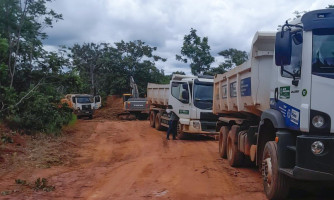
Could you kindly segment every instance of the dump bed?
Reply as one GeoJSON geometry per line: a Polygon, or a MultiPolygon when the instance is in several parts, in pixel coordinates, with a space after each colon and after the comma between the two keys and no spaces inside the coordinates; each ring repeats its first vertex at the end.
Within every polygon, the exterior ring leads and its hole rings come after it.
{"type": "Polygon", "coordinates": [[[259,116],[262,112],[270,107],[270,86],[271,82],[270,77],[274,67],[273,61],[275,38],[275,33],[267,32],[257,32],[254,37],[251,50],[248,61],[223,74],[217,74],[214,79],[214,89],[213,112],[216,114],[225,113],[246,112],[254,114],[259,116]]]}
{"type": "Polygon", "coordinates": [[[168,105],[169,91],[169,84],[160,84],[148,83],[147,92],[147,99],[149,104],[154,105],[166,106],[168,105]]]}

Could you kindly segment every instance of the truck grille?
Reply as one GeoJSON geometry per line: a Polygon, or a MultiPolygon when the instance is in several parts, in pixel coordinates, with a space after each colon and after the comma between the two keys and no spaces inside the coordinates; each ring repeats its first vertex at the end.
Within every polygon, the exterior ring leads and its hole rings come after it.
{"type": "Polygon", "coordinates": [[[82,105],[82,110],[91,110],[91,105],[82,105]]]}
{"type": "Polygon", "coordinates": [[[214,113],[206,112],[201,112],[200,115],[200,120],[213,121],[218,121],[218,115],[212,114],[214,113]]]}
{"type": "Polygon", "coordinates": [[[215,132],[216,132],[216,123],[215,121],[211,122],[213,121],[202,121],[201,119],[200,123],[201,121],[201,125],[202,131],[215,132]]]}

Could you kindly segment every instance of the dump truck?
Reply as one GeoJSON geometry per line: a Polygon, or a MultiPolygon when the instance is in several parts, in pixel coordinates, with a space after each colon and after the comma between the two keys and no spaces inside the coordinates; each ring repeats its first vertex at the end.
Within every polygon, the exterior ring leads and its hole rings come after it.
{"type": "Polygon", "coordinates": [[[230,165],[236,167],[251,161],[257,165],[262,173],[264,190],[268,199],[281,199],[287,196],[290,186],[291,180],[316,181],[334,181],[334,124],[334,110],[332,106],[334,81],[334,9],[325,9],[308,12],[296,20],[284,23],[278,32],[257,32],[254,37],[249,58],[245,63],[223,74],[214,75],[214,91],[213,112],[220,116],[217,125],[220,130],[219,145],[219,153],[222,158],[227,158],[230,165]]]}
{"type": "Polygon", "coordinates": [[[147,119],[148,117],[149,109],[149,105],[146,98],[141,98],[139,95],[137,84],[135,82],[132,76],[130,78],[130,83],[131,93],[126,93],[122,95],[123,101],[123,112],[118,114],[118,118],[121,119],[127,120],[140,119],[147,119]]]}
{"type": "Polygon", "coordinates": [[[94,96],[87,94],[67,94],[64,99],[61,100],[61,103],[66,103],[69,107],[73,109],[74,114],[76,114],[79,119],[82,117],[88,117],[91,119],[93,118],[93,114],[95,109],[99,109],[101,106],[101,96],[94,96]]]}
{"type": "Polygon", "coordinates": [[[174,74],[169,84],[160,84],[148,83],[147,90],[147,99],[150,106],[150,113],[149,118],[151,127],[155,127],[158,131],[164,127],[168,127],[169,115],[166,110],[168,109],[179,117],[177,128],[177,137],[180,139],[184,139],[189,134],[201,134],[214,136],[219,134],[216,128],[217,116],[212,113],[213,77],[207,76],[191,76],[174,74]]]}

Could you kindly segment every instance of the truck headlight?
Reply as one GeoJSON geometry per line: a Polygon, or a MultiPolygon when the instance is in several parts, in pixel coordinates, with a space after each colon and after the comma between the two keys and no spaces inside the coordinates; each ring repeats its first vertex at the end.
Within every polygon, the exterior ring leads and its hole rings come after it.
{"type": "Polygon", "coordinates": [[[312,118],[312,122],[313,126],[317,128],[321,128],[325,123],[325,121],[324,117],[320,115],[317,115],[312,118]]]}
{"type": "Polygon", "coordinates": [[[321,154],[324,150],[325,149],[324,144],[320,141],[316,141],[312,143],[311,148],[313,154],[317,155],[321,154]]]}
{"type": "Polygon", "coordinates": [[[193,121],[193,127],[196,129],[200,129],[200,122],[198,121],[193,121]]]}

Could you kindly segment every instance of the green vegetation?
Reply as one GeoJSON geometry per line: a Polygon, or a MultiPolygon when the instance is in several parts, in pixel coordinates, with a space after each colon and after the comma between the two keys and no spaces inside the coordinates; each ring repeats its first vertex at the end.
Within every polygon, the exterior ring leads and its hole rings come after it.
{"type": "Polygon", "coordinates": [[[190,65],[192,74],[196,75],[207,72],[210,68],[210,63],[211,65],[214,61],[214,57],[211,56],[210,51],[210,47],[208,44],[208,37],[204,37],[202,40],[201,37],[197,36],[197,30],[196,30],[192,28],[189,35],[185,35],[183,45],[181,49],[181,55],[176,55],[176,59],[185,63],[187,63],[189,59],[190,61],[190,65]]]}
{"type": "Polygon", "coordinates": [[[42,178],[38,178],[35,182],[33,188],[36,191],[42,190],[43,191],[49,192],[55,190],[55,186],[52,186],[48,185],[48,180],[44,178],[40,179],[42,178]]]}
{"type": "MultiPolygon", "coordinates": [[[[25,180],[20,179],[16,179],[15,182],[16,184],[21,185],[27,187],[36,191],[40,191],[41,190],[46,192],[50,192],[55,190],[55,186],[50,185],[48,184],[48,180],[45,178],[37,178],[33,184],[31,183],[29,183],[25,180]]],[[[10,194],[15,191],[5,191],[1,194],[3,195],[7,195],[10,194]]]]}
{"type": "Polygon", "coordinates": [[[72,115],[71,119],[68,123],[68,126],[72,126],[76,123],[77,119],[77,117],[73,112],[72,115]]]}
{"type": "MultiPolygon", "coordinates": [[[[76,93],[100,94],[103,98],[111,94],[120,94],[129,92],[129,77],[133,76],[137,84],[141,96],[146,95],[147,82],[162,83],[168,83],[172,75],[165,75],[163,70],[159,70],[156,66],[156,62],[164,63],[167,59],[156,55],[157,47],[153,47],[140,40],[126,42],[122,41],[113,44],[105,43],[92,43],[76,44],[70,47],[63,46],[58,51],[52,52],[45,51],[42,41],[48,37],[44,30],[52,28],[57,21],[63,20],[62,15],[48,8],[47,4],[53,0],[0,0],[0,120],[12,129],[20,129],[27,133],[41,132],[51,134],[58,134],[64,125],[75,123],[76,119],[69,108],[64,105],[60,105],[60,100],[65,94],[76,93]]],[[[190,60],[190,66],[193,74],[211,74],[223,72],[238,63],[233,58],[243,56],[243,52],[235,50],[219,54],[226,58],[226,62],[217,68],[211,69],[209,65],[215,61],[210,52],[210,48],[207,37],[200,38],[197,34],[195,29],[191,29],[189,35],[185,35],[181,55],[176,55],[177,59],[183,62],[190,60]]],[[[186,74],[177,70],[176,74],[186,74]]]]}
{"type": "Polygon", "coordinates": [[[94,94],[98,93],[104,97],[110,94],[120,94],[129,91],[129,77],[133,76],[137,82],[141,96],[146,93],[146,86],[148,82],[167,83],[169,79],[162,70],[156,69],[155,61],[166,61],[166,59],[155,55],[156,47],[152,47],[139,40],[128,42],[121,41],[113,45],[104,43],[98,44],[91,43],[77,44],[71,47],[63,47],[55,52],[47,52],[43,47],[43,40],[49,36],[44,32],[46,28],[52,28],[55,22],[62,20],[62,15],[57,13],[46,6],[51,0],[40,1],[36,0],[0,0],[0,120],[13,129],[20,129],[28,133],[40,132],[47,133],[59,133],[64,125],[75,123],[76,118],[68,107],[59,105],[60,99],[67,93],[87,93],[94,94]]]}

